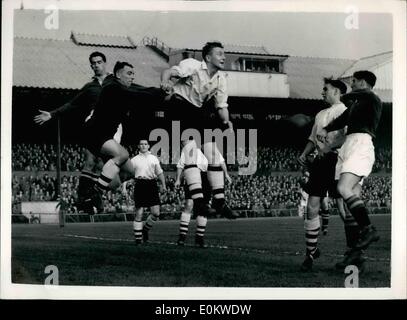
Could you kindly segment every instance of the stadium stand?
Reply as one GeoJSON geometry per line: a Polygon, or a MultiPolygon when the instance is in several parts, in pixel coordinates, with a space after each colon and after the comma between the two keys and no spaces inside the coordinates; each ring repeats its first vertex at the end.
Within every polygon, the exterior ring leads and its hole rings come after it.
{"type": "MultiPolygon", "coordinates": [[[[260,211],[265,209],[294,208],[298,205],[299,197],[299,177],[298,173],[301,169],[296,161],[300,150],[288,147],[258,147],[258,170],[254,176],[244,176],[234,175],[233,184],[227,187],[227,195],[231,207],[235,209],[260,211]]],[[[13,148],[13,167],[12,188],[13,206],[14,212],[21,201],[44,201],[57,200],[55,170],[54,164],[56,155],[55,148],[51,145],[41,144],[15,144],[13,148]]],[[[390,207],[391,201],[391,176],[387,173],[391,172],[391,149],[378,148],[376,154],[375,172],[380,174],[370,176],[365,182],[363,190],[363,195],[370,207],[390,207]]],[[[66,205],[67,213],[76,213],[77,188],[79,180],[78,172],[83,162],[81,147],[74,145],[65,145],[62,150],[61,162],[63,174],[61,180],[61,197],[66,205]]],[[[168,192],[162,196],[163,211],[170,212],[179,212],[183,204],[184,198],[183,190],[174,188],[174,165],[167,165],[167,182],[168,192]]],[[[104,199],[105,212],[126,212],[131,211],[133,204],[133,193],[132,184],[128,183],[126,193],[122,194],[122,190],[107,193],[104,199]]],[[[129,152],[135,155],[135,148],[131,147],[129,152]]],[[[170,155],[163,155],[167,160],[170,155]]]]}
{"type": "MultiPolygon", "coordinates": [[[[147,86],[158,86],[161,72],[187,53],[199,54],[200,48],[181,49],[171,48],[156,38],[144,37],[141,43],[128,36],[91,35],[72,31],[70,39],[60,40],[21,38],[14,38],[13,70],[12,181],[13,212],[17,212],[20,201],[42,201],[57,200],[55,173],[56,169],[55,122],[39,127],[32,120],[39,106],[50,110],[68,101],[89,78],[88,56],[90,52],[100,50],[108,57],[108,70],[118,60],[131,62],[137,71],[135,82],[147,86]]],[[[254,176],[235,176],[234,183],[225,189],[231,205],[234,209],[261,211],[272,208],[296,208],[299,198],[299,176],[301,168],[296,161],[309,134],[301,131],[294,132],[285,122],[279,120],[294,114],[303,113],[312,117],[323,107],[321,97],[321,79],[328,75],[346,79],[357,61],[352,60],[289,56],[272,54],[262,47],[228,45],[226,49],[231,64],[226,71],[232,79],[235,75],[239,81],[231,84],[230,88],[246,88],[248,83],[255,83],[252,89],[257,94],[231,94],[229,98],[232,119],[237,128],[254,128],[258,129],[257,170],[254,176]],[[272,80],[282,87],[269,85],[272,80]],[[289,82],[289,89],[285,95],[281,95],[287,87],[289,82]],[[276,63],[277,70],[269,69],[276,63]],[[269,77],[263,73],[271,73],[269,77]]],[[[391,150],[392,88],[387,83],[388,79],[379,73],[384,82],[378,89],[378,93],[385,103],[378,136],[381,140],[376,151],[376,160],[373,170],[374,174],[365,181],[364,194],[370,206],[389,207],[391,202],[391,172],[392,155],[391,150]]],[[[78,140],[76,130],[69,130],[76,121],[74,113],[61,120],[62,132],[61,169],[62,173],[61,198],[67,213],[76,213],[77,188],[79,176],[84,160],[82,147],[71,143],[78,140]]],[[[169,164],[170,154],[161,154],[162,166],[166,172],[168,192],[162,198],[164,212],[179,212],[183,203],[183,191],[174,188],[174,177],[175,165],[169,164]]],[[[104,199],[105,212],[126,212],[132,209],[132,187],[129,183],[126,194],[120,191],[107,193],[104,199]]],[[[392,51],[361,59],[358,63],[369,68],[391,67],[392,51]]],[[[146,121],[153,121],[164,128],[163,119],[171,119],[171,112],[162,110],[156,105],[146,121]]],[[[135,155],[137,149],[133,146],[128,146],[130,155],[135,155]]],[[[231,164],[228,169],[236,172],[240,166],[231,164]]]]}
{"type": "MultiPolygon", "coordinates": [[[[12,167],[13,171],[54,171],[56,160],[56,149],[54,145],[40,144],[13,144],[12,163],[12,167]]],[[[272,172],[283,172],[300,171],[301,168],[297,161],[301,151],[291,147],[263,147],[259,146],[257,150],[257,173],[266,174],[272,172]]],[[[84,158],[83,147],[73,144],[64,145],[61,151],[61,171],[67,171],[71,172],[80,171],[83,165],[84,158]]],[[[373,172],[384,172],[391,173],[392,154],[390,148],[378,148],[376,151],[376,161],[374,167],[373,172]]],[[[160,157],[163,163],[170,163],[170,154],[161,154],[160,157]]],[[[175,166],[171,164],[166,164],[162,166],[166,172],[175,170],[175,166]]],[[[133,156],[136,154],[136,147],[132,146],[128,146],[129,153],[133,156]]],[[[230,165],[230,169],[237,169],[237,165],[230,165]]]]}

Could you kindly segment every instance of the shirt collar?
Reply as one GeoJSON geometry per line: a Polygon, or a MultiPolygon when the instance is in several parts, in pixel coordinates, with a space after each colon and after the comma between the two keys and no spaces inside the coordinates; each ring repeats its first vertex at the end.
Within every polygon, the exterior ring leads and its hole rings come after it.
{"type": "MultiPolygon", "coordinates": [[[[110,73],[109,71],[103,79],[102,82],[108,77],[114,74],[110,73]]],[[[92,78],[93,81],[98,81],[100,84],[99,77],[95,76],[94,76],[92,78]]]]}
{"type": "Polygon", "coordinates": [[[204,70],[208,70],[208,68],[206,63],[203,59],[201,62],[201,68],[204,70]]]}
{"type": "Polygon", "coordinates": [[[335,107],[342,105],[344,104],[340,101],[340,102],[335,103],[330,106],[330,108],[335,107]]]}
{"type": "Polygon", "coordinates": [[[147,156],[151,154],[151,151],[147,151],[146,153],[141,153],[139,150],[138,154],[143,156],[147,156]]]}
{"type": "MultiPolygon", "coordinates": [[[[202,70],[206,70],[207,73],[209,77],[210,77],[210,76],[207,64],[203,59],[201,62],[201,68],[202,70]]],[[[220,75],[219,70],[213,75],[212,79],[213,78],[220,75]]]]}

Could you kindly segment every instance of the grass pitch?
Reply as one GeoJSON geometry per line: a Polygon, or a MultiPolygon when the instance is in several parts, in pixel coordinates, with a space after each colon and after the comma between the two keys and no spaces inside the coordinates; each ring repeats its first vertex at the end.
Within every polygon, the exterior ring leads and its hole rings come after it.
{"type": "MultiPolygon", "coordinates": [[[[328,236],[320,236],[319,246],[322,253],[321,257],[315,261],[313,271],[309,273],[302,273],[299,269],[304,257],[305,250],[303,220],[298,217],[276,218],[253,218],[231,221],[220,219],[209,220],[206,235],[207,248],[201,249],[193,246],[195,222],[191,221],[186,247],[176,247],[178,232],[178,221],[158,221],[150,232],[150,242],[139,246],[134,243],[131,222],[88,223],[66,224],[64,228],[54,225],[12,225],[12,279],[13,283],[36,284],[43,284],[46,277],[44,270],[47,265],[55,265],[59,269],[59,285],[106,286],[193,287],[344,287],[345,274],[334,269],[334,264],[341,259],[345,249],[345,241],[343,223],[336,215],[330,219],[328,236]]],[[[365,272],[359,276],[359,287],[390,287],[391,215],[377,215],[371,217],[381,236],[380,241],[372,245],[366,252],[367,260],[365,272]]]]}

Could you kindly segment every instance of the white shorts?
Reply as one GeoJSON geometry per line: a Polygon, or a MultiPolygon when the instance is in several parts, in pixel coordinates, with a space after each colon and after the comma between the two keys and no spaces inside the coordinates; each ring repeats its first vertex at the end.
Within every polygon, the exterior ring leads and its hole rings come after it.
{"type": "Polygon", "coordinates": [[[354,133],[347,136],[345,142],[339,150],[335,173],[335,178],[337,181],[342,173],[351,173],[360,177],[367,177],[371,173],[375,159],[374,144],[373,146],[372,137],[366,133],[354,133]]]}

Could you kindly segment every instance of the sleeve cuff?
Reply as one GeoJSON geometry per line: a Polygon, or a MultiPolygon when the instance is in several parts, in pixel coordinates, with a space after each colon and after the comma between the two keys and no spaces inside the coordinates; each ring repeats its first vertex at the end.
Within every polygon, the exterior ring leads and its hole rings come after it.
{"type": "Polygon", "coordinates": [[[216,105],[216,109],[221,109],[228,108],[228,104],[226,103],[221,103],[223,104],[218,104],[216,105]]]}

